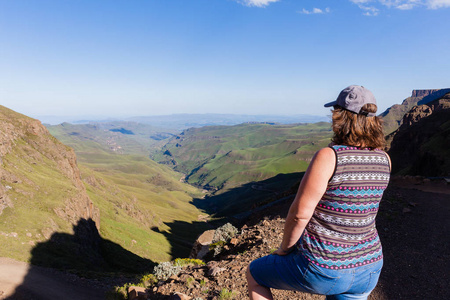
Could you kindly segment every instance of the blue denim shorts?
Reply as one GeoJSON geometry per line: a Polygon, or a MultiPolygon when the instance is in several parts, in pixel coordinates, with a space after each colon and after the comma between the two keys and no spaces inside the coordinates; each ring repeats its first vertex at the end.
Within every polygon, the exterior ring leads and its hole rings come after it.
{"type": "Polygon", "coordinates": [[[320,267],[308,261],[298,248],[285,256],[270,255],[257,259],[250,264],[250,270],[251,274],[258,284],[271,288],[287,290],[293,290],[316,294],[327,295],[326,299],[366,299],[377,284],[383,264],[383,260],[363,266],[354,268],[339,270],[333,270],[320,267]]]}

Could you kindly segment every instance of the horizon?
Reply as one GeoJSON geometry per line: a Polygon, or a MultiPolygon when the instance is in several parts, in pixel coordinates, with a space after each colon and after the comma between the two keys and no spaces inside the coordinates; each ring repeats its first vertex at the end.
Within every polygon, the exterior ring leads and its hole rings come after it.
{"type": "MultiPolygon", "coordinates": [[[[58,125],[63,123],[78,124],[111,122],[123,122],[142,123],[144,122],[137,120],[141,118],[150,119],[178,118],[181,122],[181,117],[198,117],[219,116],[231,118],[248,118],[248,120],[242,122],[273,122],[283,124],[306,123],[328,122],[323,119],[329,119],[331,115],[327,115],[319,116],[321,115],[298,114],[256,114],[252,115],[248,114],[237,114],[215,113],[172,113],[174,114],[158,115],[110,116],[87,115],[73,116],[41,115],[42,116],[29,116],[40,121],[44,124],[51,125],[58,125]],[[292,122],[286,123],[287,120],[291,120],[297,118],[299,118],[298,122],[292,122]],[[268,119],[253,120],[250,118],[263,118],[265,117],[268,119]],[[313,121],[304,121],[306,120],[315,120],[313,121]],[[280,118],[285,120],[281,121],[280,118]]],[[[148,123],[151,120],[147,120],[148,123]]]]}
{"type": "Polygon", "coordinates": [[[104,118],[140,116],[163,116],[177,114],[294,115],[326,116],[330,112],[322,105],[333,100],[344,87],[353,84],[364,85],[373,92],[378,102],[378,114],[409,96],[412,90],[445,88],[450,85],[444,72],[450,67],[449,39],[447,33],[450,27],[446,21],[450,6],[450,0],[397,1],[363,0],[332,1],[248,0],[147,1],[132,3],[124,1],[42,1],[20,0],[0,3],[0,37],[4,41],[0,54],[0,100],[2,105],[29,116],[62,116],[76,118],[89,115],[104,118]]]}

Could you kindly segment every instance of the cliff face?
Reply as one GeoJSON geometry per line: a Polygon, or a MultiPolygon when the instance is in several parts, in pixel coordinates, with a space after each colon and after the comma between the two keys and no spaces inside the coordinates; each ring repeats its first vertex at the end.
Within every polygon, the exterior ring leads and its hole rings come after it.
{"type": "Polygon", "coordinates": [[[423,90],[413,90],[412,93],[411,97],[424,97],[432,94],[436,92],[440,91],[440,89],[425,89],[423,90]]]}
{"type": "Polygon", "coordinates": [[[389,134],[393,132],[401,126],[404,115],[413,107],[416,105],[426,104],[442,97],[448,93],[450,93],[450,88],[445,89],[437,89],[417,90],[413,90],[411,96],[403,100],[402,104],[395,104],[379,115],[384,119],[384,128],[385,134],[389,134]]]}
{"type": "Polygon", "coordinates": [[[389,153],[393,162],[393,174],[432,176],[449,176],[450,174],[450,100],[450,93],[444,96],[440,99],[424,104],[415,106],[403,117],[401,126],[387,137],[388,143],[390,143],[389,153]]]}
{"type": "Polygon", "coordinates": [[[0,214],[4,222],[0,223],[0,244],[8,246],[0,248],[0,256],[7,256],[24,259],[30,247],[41,241],[48,239],[55,231],[70,232],[72,227],[81,219],[92,219],[99,226],[99,212],[87,195],[85,187],[81,179],[74,151],[56,140],[40,122],[0,106],[0,214]]]}

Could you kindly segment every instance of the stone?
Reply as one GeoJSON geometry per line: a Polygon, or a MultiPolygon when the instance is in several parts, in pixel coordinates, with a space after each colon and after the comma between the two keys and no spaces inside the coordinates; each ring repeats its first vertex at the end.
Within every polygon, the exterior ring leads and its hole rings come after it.
{"type": "Polygon", "coordinates": [[[191,300],[192,298],[182,293],[176,292],[170,296],[169,299],[170,300],[191,300]]]}
{"type": "Polygon", "coordinates": [[[189,256],[191,258],[202,259],[209,251],[209,246],[212,242],[214,236],[215,230],[208,230],[201,234],[194,243],[193,247],[189,256]]]}
{"type": "Polygon", "coordinates": [[[209,271],[208,269],[207,276],[215,276],[220,273],[226,270],[226,268],[222,268],[217,266],[216,267],[212,267],[209,271]]]}
{"type": "Polygon", "coordinates": [[[149,296],[145,288],[136,286],[130,286],[127,291],[128,293],[128,300],[143,300],[148,299],[148,295],[149,296]]]}
{"type": "Polygon", "coordinates": [[[235,246],[238,244],[239,240],[237,238],[233,238],[230,240],[230,244],[231,244],[235,246]]]}

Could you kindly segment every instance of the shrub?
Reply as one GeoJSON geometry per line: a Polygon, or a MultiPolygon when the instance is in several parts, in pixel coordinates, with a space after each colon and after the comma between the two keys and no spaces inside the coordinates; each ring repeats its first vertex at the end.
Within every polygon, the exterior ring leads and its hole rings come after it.
{"type": "Polygon", "coordinates": [[[190,265],[199,266],[205,265],[205,262],[199,259],[183,258],[177,258],[176,260],[175,258],[174,265],[177,266],[186,266],[190,265]]]}
{"type": "Polygon", "coordinates": [[[234,299],[235,295],[235,292],[232,291],[225,288],[223,288],[220,292],[218,298],[221,300],[229,300],[234,299]]]}
{"type": "Polygon", "coordinates": [[[213,243],[221,241],[226,242],[227,242],[238,233],[238,229],[229,223],[226,223],[226,224],[216,229],[214,235],[213,239],[213,243]]]}
{"type": "Polygon", "coordinates": [[[155,275],[151,274],[145,274],[147,275],[143,275],[140,279],[140,283],[141,283],[146,287],[152,286],[156,284],[158,280],[157,279],[155,275]]]}
{"type": "Polygon", "coordinates": [[[164,262],[159,264],[154,268],[153,273],[156,277],[157,279],[161,280],[165,280],[170,277],[174,275],[178,275],[181,271],[182,267],[180,266],[174,266],[172,263],[168,262],[164,262]]]}
{"type": "Polygon", "coordinates": [[[218,241],[209,245],[209,250],[212,251],[213,251],[213,255],[216,256],[222,252],[223,246],[227,243],[224,241],[218,241]]]}
{"type": "Polygon", "coordinates": [[[195,279],[191,276],[189,276],[186,280],[186,286],[189,287],[195,282],[195,279]]]}

